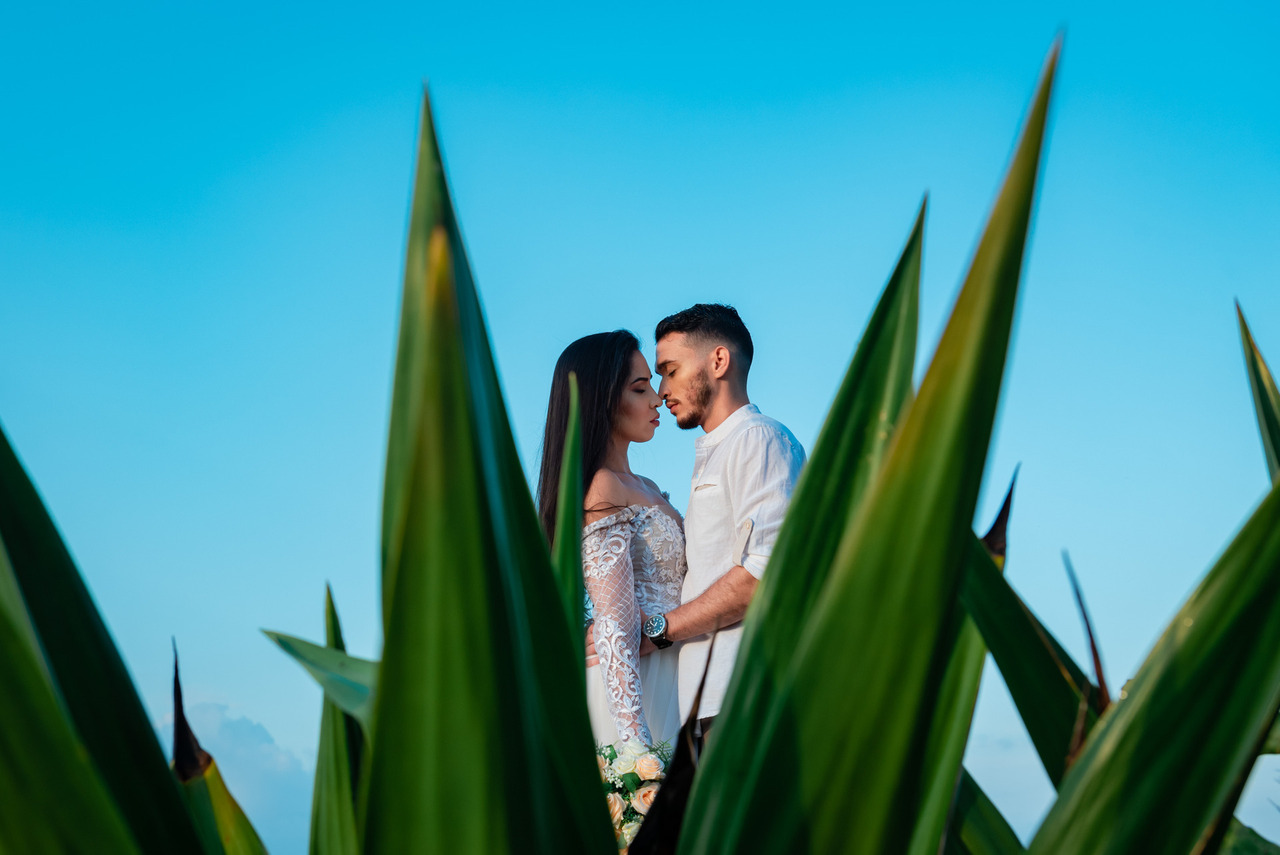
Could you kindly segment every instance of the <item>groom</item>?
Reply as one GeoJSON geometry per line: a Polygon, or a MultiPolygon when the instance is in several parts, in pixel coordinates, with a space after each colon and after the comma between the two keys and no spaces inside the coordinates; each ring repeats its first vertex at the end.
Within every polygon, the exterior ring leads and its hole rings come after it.
{"type": "Polygon", "coordinates": [[[681,429],[703,428],[704,434],[697,438],[691,492],[685,520],[687,571],[679,608],[646,619],[641,653],[683,641],[678,664],[681,720],[690,716],[694,698],[705,670],[706,681],[698,712],[699,724],[694,733],[703,739],[722,706],[742,634],[742,620],[766,566],[806,455],[787,427],[760,412],[747,396],[747,379],[753,356],[752,338],[734,308],[717,304],[698,304],[662,320],[656,327],[656,370],[660,377],[659,393],[681,429]],[[712,656],[708,664],[712,634],[717,632],[712,656]]]}

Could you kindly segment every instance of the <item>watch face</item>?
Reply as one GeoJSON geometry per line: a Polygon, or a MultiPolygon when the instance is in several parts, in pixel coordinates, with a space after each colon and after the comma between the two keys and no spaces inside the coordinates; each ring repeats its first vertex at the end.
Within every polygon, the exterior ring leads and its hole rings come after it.
{"type": "Polygon", "coordinates": [[[654,637],[663,633],[665,629],[666,623],[665,616],[660,614],[649,617],[645,622],[643,629],[644,634],[649,637],[654,637]]]}

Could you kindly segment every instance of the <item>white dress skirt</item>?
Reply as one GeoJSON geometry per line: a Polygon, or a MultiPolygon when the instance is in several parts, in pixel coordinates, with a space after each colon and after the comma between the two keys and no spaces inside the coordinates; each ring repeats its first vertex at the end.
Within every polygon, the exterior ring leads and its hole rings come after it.
{"type": "Polygon", "coordinates": [[[586,693],[593,731],[597,744],[614,744],[635,738],[650,746],[674,741],[680,727],[678,684],[678,644],[640,657],[641,623],[648,616],[665,613],[678,606],[686,569],[683,528],[680,519],[660,506],[632,505],[583,527],[583,560],[588,612],[599,663],[586,669],[586,693]]]}
{"type": "MultiPolygon", "coordinates": [[[[679,644],[640,657],[639,670],[643,713],[653,741],[651,745],[666,743],[673,747],[681,725],[677,684],[678,672],[679,644]]],[[[598,664],[586,669],[587,700],[594,737],[597,744],[617,744],[622,738],[614,722],[610,705],[610,698],[598,664]]]]}

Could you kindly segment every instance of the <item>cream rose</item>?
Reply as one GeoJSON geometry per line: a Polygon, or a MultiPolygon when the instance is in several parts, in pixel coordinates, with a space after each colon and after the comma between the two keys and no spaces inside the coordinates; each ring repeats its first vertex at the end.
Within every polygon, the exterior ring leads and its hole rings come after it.
{"type": "Polygon", "coordinates": [[[628,848],[633,841],[641,826],[641,822],[632,822],[623,826],[621,830],[623,839],[628,848]]]}
{"type": "Polygon", "coordinates": [[[655,755],[651,753],[646,753],[635,760],[635,771],[641,780],[651,781],[656,780],[660,777],[663,771],[663,766],[661,760],[655,755]]]}
{"type": "Polygon", "coordinates": [[[659,787],[657,784],[651,783],[638,788],[635,793],[630,797],[630,804],[635,810],[642,815],[646,816],[655,800],[659,787]]]}
{"type": "Polygon", "coordinates": [[[636,758],[628,753],[622,752],[612,764],[613,771],[620,776],[629,773],[634,772],[636,768],[636,758]]]}
{"type": "Polygon", "coordinates": [[[616,826],[621,820],[625,806],[624,800],[616,793],[609,793],[607,796],[607,803],[612,822],[616,826]]]}

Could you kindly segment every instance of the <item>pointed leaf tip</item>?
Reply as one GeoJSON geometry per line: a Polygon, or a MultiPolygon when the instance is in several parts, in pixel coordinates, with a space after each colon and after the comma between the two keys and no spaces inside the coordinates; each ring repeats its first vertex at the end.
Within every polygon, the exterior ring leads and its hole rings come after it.
{"type": "Polygon", "coordinates": [[[1019,469],[1016,467],[1001,507],[991,527],[982,539],[984,545],[994,558],[1001,561],[1005,558],[1007,551],[1007,528],[1019,469]]]}
{"type": "Polygon", "coordinates": [[[176,643],[175,639],[174,651],[173,703],[174,711],[173,756],[174,771],[179,781],[185,783],[203,774],[212,761],[211,756],[203,750],[190,726],[186,717],[183,703],[176,643]]]}
{"type": "Polygon", "coordinates": [[[1103,671],[1100,650],[1097,643],[1091,620],[1083,598],[1082,590],[1067,551],[1063,550],[1062,555],[1064,563],[1083,623],[1089,645],[1095,672],[1095,681],[1100,695],[1095,706],[1100,715],[1110,705],[1111,699],[1103,671]]]}

